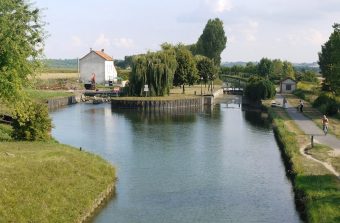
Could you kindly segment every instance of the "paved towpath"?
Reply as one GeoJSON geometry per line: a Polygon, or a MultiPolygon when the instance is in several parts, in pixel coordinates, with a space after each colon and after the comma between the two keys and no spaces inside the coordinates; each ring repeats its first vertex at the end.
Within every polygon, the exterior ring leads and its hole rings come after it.
{"type": "MultiPolygon", "coordinates": [[[[335,136],[330,134],[324,135],[323,131],[312,121],[300,112],[294,107],[290,106],[288,102],[286,110],[288,114],[291,118],[305,134],[309,135],[314,136],[314,141],[320,144],[322,144],[334,149],[340,151],[340,140],[335,137],[335,136]]],[[[276,97],[276,103],[282,105],[283,103],[283,96],[279,94],[276,97]]],[[[321,121],[321,116],[320,118],[320,123],[321,121]]]]}

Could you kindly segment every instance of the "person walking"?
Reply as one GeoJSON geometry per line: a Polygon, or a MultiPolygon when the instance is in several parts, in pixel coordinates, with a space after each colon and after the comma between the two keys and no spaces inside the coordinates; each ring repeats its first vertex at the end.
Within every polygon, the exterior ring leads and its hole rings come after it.
{"type": "Polygon", "coordinates": [[[303,112],[303,109],[304,105],[303,100],[300,100],[300,104],[299,109],[300,107],[300,112],[303,112]]]}
{"type": "Polygon", "coordinates": [[[287,108],[287,100],[284,96],[283,99],[283,108],[287,108]]]}
{"type": "Polygon", "coordinates": [[[328,131],[328,127],[329,121],[327,117],[325,116],[327,115],[323,115],[322,122],[323,130],[325,134],[326,135],[328,131]]]}

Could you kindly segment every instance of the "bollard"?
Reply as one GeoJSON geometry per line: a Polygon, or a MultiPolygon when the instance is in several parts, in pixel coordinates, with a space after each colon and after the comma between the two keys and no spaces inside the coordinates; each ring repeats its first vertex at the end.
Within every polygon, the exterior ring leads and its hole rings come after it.
{"type": "Polygon", "coordinates": [[[314,137],[315,136],[311,135],[311,146],[313,149],[314,143],[314,141],[313,143],[314,139],[314,137]]]}

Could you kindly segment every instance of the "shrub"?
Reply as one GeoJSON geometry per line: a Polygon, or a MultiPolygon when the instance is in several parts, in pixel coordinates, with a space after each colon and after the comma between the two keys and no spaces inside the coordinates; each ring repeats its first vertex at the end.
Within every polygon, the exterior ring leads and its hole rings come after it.
{"type": "Polygon", "coordinates": [[[313,103],[313,107],[317,108],[323,113],[329,115],[335,115],[338,113],[339,107],[335,98],[326,94],[321,94],[313,103]]]}
{"type": "Polygon", "coordinates": [[[294,90],[293,94],[300,98],[304,100],[306,99],[305,92],[304,91],[300,89],[295,89],[297,90],[294,90]]]}
{"type": "Polygon", "coordinates": [[[13,131],[12,135],[14,139],[20,140],[24,140],[35,141],[35,140],[44,141],[50,139],[50,133],[52,126],[51,119],[49,118],[47,106],[43,104],[31,102],[32,101],[25,101],[27,102],[18,103],[15,108],[14,113],[13,121],[12,123],[13,131]]]}
{"type": "Polygon", "coordinates": [[[245,89],[245,93],[246,97],[255,101],[258,101],[262,99],[268,99],[274,97],[276,93],[274,84],[270,81],[269,80],[257,77],[254,77],[250,78],[248,83],[245,89]]]}

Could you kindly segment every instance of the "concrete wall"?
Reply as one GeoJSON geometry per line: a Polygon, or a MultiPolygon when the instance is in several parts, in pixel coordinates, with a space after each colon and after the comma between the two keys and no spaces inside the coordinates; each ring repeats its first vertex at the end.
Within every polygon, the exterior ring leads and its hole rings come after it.
{"type": "Polygon", "coordinates": [[[68,97],[61,98],[55,99],[49,99],[48,102],[48,108],[49,110],[53,110],[69,105],[78,103],[75,96],[70,96],[68,97]]]}
{"type": "Polygon", "coordinates": [[[157,101],[153,100],[112,100],[111,104],[113,109],[114,108],[121,108],[140,109],[166,109],[179,108],[181,107],[186,108],[195,107],[199,107],[199,108],[203,106],[203,97],[199,97],[197,98],[191,99],[169,100],[161,100],[157,101]]]}
{"type": "Polygon", "coordinates": [[[96,83],[104,84],[105,80],[105,59],[96,54],[93,50],[89,54],[82,58],[81,58],[79,62],[80,76],[81,81],[85,83],[89,83],[94,72],[96,75],[96,83]]]}

